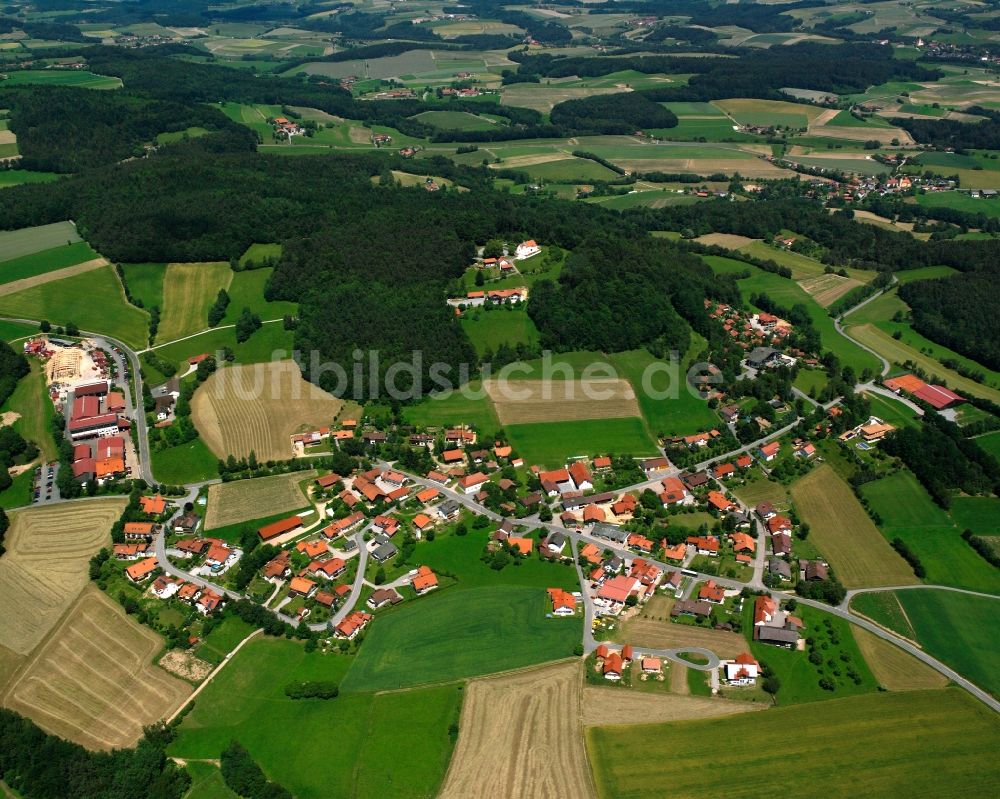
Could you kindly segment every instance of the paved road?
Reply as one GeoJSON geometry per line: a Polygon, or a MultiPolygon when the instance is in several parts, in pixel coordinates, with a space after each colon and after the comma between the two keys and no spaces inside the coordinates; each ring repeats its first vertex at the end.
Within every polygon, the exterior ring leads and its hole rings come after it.
{"type": "Polygon", "coordinates": [[[851,308],[846,310],[834,319],[834,323],[836,331],[860,348],[866,351],[878,359],[882,365],[882,369],[880,373],[881,378],[887,375],[891,368],[887,359],[873,349],[851,337],[842,326],[842,320],[847,316],[874,301],[887,291],[893,288],[898,283],[894,275],[892,281],[887,287],[882,289],[851,308]]]}

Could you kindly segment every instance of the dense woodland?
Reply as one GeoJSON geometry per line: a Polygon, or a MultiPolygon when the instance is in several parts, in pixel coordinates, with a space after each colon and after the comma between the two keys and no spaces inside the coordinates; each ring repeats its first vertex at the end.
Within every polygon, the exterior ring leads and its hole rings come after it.
{"type": "Polygon", "coordinates": [[[631,93],[619,93],[565,101],[554,107],[550,115],[553,124],[568,129],[610,135],[630,135],[638,129],[675,127],[678,123],[677,117],[665,107],[642,96],[631,93]]]}
{"type": "Polygon", "coordinates": [[[29,720],[9,710],[0,709],[0,771],[7,786],[25,799],[181,799],[190,784],[189,774],[166,757],[165,750],[172,737],[171,729],[161,726],[150,727],[136,748],[104,752],[91,752],[79,745],[46,733],[29,720]]]}
{"type": "Polygon", "coordinates": [[[541,281],[535,284],[528,312],[541,334],[542,346],[556,351],[585,350],[613,352],[637,348],[646,345],[655,353],[663,355],[671,351],[686,352],[689,346],[691,325],[705,335],[709,331],[703,301],[708,295],[727,302],[739,303],[738,294],[732,281],[719,281],[701,259],[682,251],[668,241],[657,239],[627,239],[617,235],[602,234],[583,241],[568,259],[556,283],[541,281]]]}
{"type": "Polygon", "coordinates": [[[967,149],[1000,149],[1000,112],[973,105],[964,112],[986,118],[980,122],[970,123],[946,119],[934,120],[911,118],[892,118],[891,123],[908,131],[918,143],[932,145],[938,149],[953,148],[958,152],[967,149]]]}
{"type": "Polygon", "coordinates": [[[913,327],[923,335],[979,362],[992,369],[1000,369],[1000,316],[997,312],[995,297],[1000,296],[1000,275],[995,268],[988,271],[977,271],[942,279],[914,281],[899,287],[899,296],[911,307],[913,327]]]}

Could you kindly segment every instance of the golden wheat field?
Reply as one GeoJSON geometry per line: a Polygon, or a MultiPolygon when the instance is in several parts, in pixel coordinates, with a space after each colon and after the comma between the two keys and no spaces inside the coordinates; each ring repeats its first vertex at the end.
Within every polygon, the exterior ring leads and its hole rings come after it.
{"type": "Polygon", "coordinates": [[[231,454],[239,457],[248,456],[252,450],[259,460],[283,460],[292,457],[290,436],[294,433],[330,425],[342,407],[343,402],[304,380],[296,364],[290,360],[229,367],[217,371],[196,391],[191,404],[194,423],[208,446],[218,457],[224,458],[231,454]]]}
{"type": "Polygon", "coordinates": [[[119,606],[95,587],[87,586],[70,612],[18,674],[4,696],[4,705],[31,719],[48,731],[96,750],[133,746],[141,736],[143,727],[166,717],[191,694],[191,686],[152,663],[152,658],[164,645],[158,634],[130,619],[119,606]]]}
{"type": "Polygon", "coordinates": [[[207,508],[205,516],[205,529],[209,530],[277,514],[287,511],[299,510],[308,504],[305,496],[299,487],[299,482],[315,476],[314,470],[275,476],[215,484],[209,487],[207,508]]]}
{"type": "Polygon", "coordinates": [[[19,655],[27,655],[40,643],[88,582],[87,563],[90,557],[110,542],[110,529],[125,507],[126,498],[115,498],[61,504],[57,506],[26,509],[11,513],[12,523],[6,537],[6,552],[0,562],[0,643],[19,655]]]}
{"type": "Polygon", "coordinates": [[[624,379],[596,379],[592,380],[489,380],[485,387],[493,402],[501,424],[510,424],[636,417],[641,415],[632,385],[624,379]]]}

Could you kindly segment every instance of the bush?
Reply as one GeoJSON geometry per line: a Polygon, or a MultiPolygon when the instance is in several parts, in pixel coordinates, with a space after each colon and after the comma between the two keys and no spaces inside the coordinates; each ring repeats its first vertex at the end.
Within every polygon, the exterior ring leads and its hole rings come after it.
{"type": "Polygon", "coordinates": [[[285,695],[292,699],[329,699],[336,698],[340,692],[337,684],[329,681],[304,681],[290,683],[285,686],[284,691],[285,695]]]}

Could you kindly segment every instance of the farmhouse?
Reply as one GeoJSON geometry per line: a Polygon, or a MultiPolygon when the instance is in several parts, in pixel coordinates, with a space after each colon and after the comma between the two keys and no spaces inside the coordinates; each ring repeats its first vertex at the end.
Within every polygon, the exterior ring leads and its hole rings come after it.
{"type": "Polygon", "coordinates": [[[539,245],[533,240],[527,240],[517,245],[515,252],[515,258],[518,260],[523,260],[535,256],[541,252],[539,245]]]}
{"type": "Polygon", "coordinates": [[[276,521],[259,528],[258,534],[262,541],[268,541],[283,535],[301,530],[302,526],[302,519],[297,515],[276,521]]]}
{"type": "Polygon", "coordinates": [[[664,471],[670,468],[670,463],[668,459],[664,457],[648,459],[642,461],[641,467],[645,474],[649,476],[657,472],[664,471]]]}

